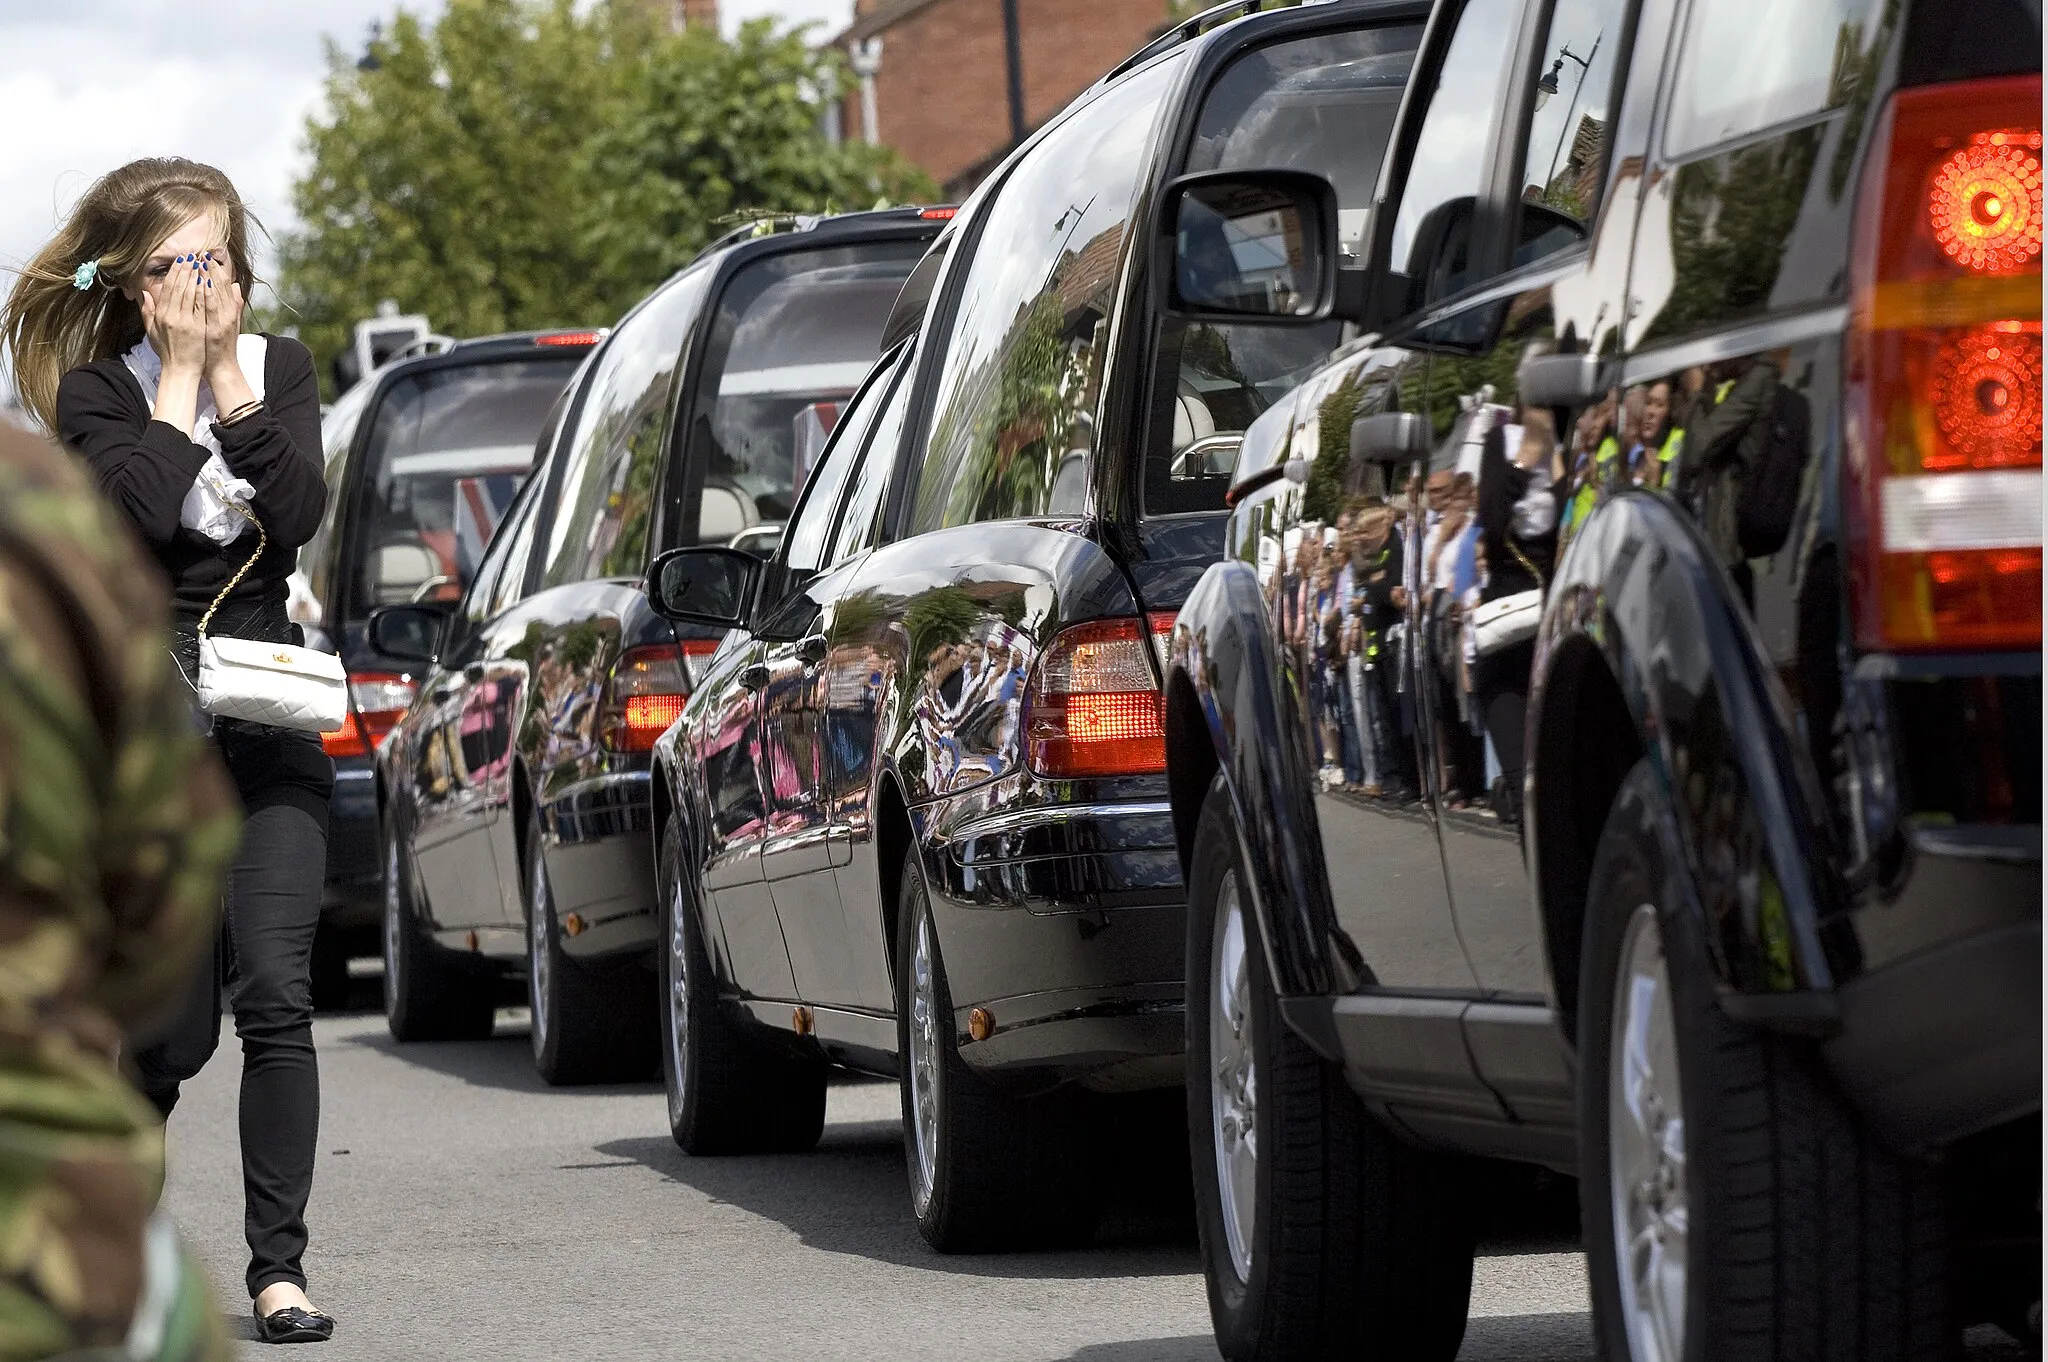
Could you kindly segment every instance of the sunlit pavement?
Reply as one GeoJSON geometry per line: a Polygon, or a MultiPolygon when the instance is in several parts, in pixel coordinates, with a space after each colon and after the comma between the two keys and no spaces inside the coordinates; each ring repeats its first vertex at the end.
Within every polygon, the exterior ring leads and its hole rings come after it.
{"type": "MultiPolygon", "coordinates": [[[[322,1362],[350,1359],[890,1359],[894,1362],[1213,1362],[1215,1356],[1186,1207],[1138,1175],[1117,1182],[1141,1188],[1113,1209],[1098,1246],[1085,1252],[945,1259],[926,1250],[909,1217],[895,1086],[852,1081],[833,1088],[822,1147],[806,1156],[689,1160],[670,1142],[657,1086],[549,1090],[532,1073],[521,1014],[507,1013],[489,1042],[396,1047],[375,1013],[323,1018],[316,1025],[323,1085],[322,1133],[307,1265],[314,1300],[339,1318],[336,1338],[313,1353],[322,1362]]],[[[1567,1227],[1544,1227],[1542,1214],[1484,1249],[1463,1358],[1510,1362],[1592,1362],[1582,1268],[1567,1227]]],[[[247,1357],[276,1356],[254,1339],[242,1287],[241,1199],[234,1130],[237,1052],[229,1022],[217,1060],[189,1087],[173,1124],[169,1205],[206,1260],[247,1357]]],[[[2019,1356],[1996,1344],[1972,1350],[1975,1358],[2019,1356]]]]}

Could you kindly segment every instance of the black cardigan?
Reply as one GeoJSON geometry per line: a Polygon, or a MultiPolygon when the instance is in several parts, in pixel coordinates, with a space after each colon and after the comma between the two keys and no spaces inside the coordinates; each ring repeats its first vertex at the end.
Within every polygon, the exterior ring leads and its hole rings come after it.
{"type": "MultiPolygon", "coordinates": [[[[153,420],[141,386],[120,357],[96,360],[70,371],[61,379],[57,406],[60,437],[88,463],[102,493],[126,514],[170,579],[177,616],[188,627],[196,622],[256,547],[252,530],[225,546],[179,524],[182,502],[210,453],[169,424],[153,420]]],[[[297,549],[313,536],[325,509],[318,384],[310,352],[298,340],[265,335],[264,410],[230,427],[215,426],[225,462],[233,473],[253,485],[252,507],[268,534],[268,550],[223,605],[213,630],[282,641],[277,636],[297,549]]]]}

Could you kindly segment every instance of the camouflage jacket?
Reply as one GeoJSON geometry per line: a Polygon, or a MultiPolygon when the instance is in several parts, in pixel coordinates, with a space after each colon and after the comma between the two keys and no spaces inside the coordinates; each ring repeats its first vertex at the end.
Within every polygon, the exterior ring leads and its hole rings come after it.
{"type": "Polygon", "coordinates": [[[220,878],[239,828],[230,785],[193,727],[188,693],[166,650],[167,596],[125,524],[101,502],[75,461],[53,446],[0,425],[0,1357],[211,1357],[218,1346],[219,1318],[196,1273],[179,1272],[176,1246],[145,1248],[163,1177],[163,1128],[152,1107],[123,1080],[116,1060],[125,1031],[175,1000],[200,949],[212,941],[220,878]]]}

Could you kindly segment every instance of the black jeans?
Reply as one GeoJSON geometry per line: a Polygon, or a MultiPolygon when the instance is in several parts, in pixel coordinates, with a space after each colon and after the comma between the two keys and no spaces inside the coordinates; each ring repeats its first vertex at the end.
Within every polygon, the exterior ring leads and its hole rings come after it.
{"type": "Polygon", "coordinates": [[[310,961],[321,906],[333,764],[314,735],[224,720],[216,722],[212,734],[240,795],[247,819],[227,884],[221,930],[211,960],[203,963],[177,1016],[134,1055],[141,1090],[168,1116],[178,1100],[180,1083],[198,1073],[216,1049],[223,999],[232,1011],[244,1051],[239,1119],[245,1191],[245,1230],[252,1257],[246,1280],[252,1297],[276,1281],[306,1285],[300,1262],[308,1237],[303,1217],[311,1188],[318,1128],[319,1087],[312,1033],[310,961]]]}

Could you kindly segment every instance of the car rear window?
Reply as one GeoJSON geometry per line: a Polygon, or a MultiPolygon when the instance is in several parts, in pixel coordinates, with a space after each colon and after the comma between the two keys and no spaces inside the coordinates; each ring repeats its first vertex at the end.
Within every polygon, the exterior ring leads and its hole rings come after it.
{"type": "Polygon", "coordinates": [[[474,572],[492,535],[534,463],[536,440],[552,405],[574,372],[583,352],[575,350],[562,355],[437,368],[400,378],[387,388],[375,410],[364,456],[357,465],[361,506],[351,572],[351,614],[357,617],[382,604],[458,600],[474,572]]]}
{"type": "Polygon", "coordinates": [[[795,495],[839,413],[878,355],[881,332],[904,280],[928,243],[911,240],[788,253],[758,261],[739,272],[724,290],[698,386],[690,439],[690,464],[699,495],[698,541],[727,542],[758,525],[786,521],[795,495]]]}

